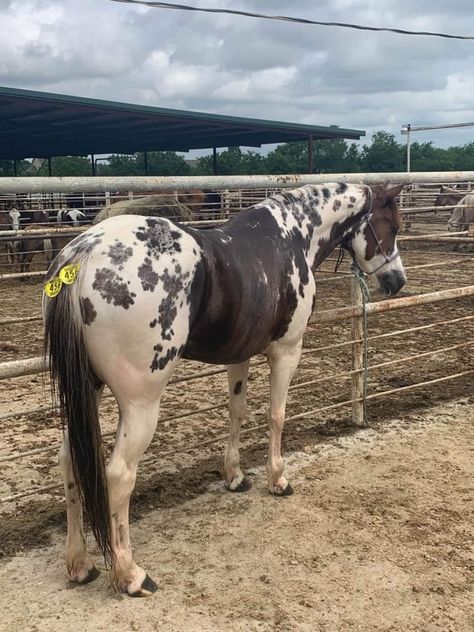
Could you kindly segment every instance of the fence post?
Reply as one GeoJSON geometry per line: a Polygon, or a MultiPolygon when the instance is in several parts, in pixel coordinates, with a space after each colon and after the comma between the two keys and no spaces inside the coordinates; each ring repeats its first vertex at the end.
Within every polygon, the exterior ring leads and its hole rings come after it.
{"type": "MultiPolygon", "coordinates": [[[[364,335],[364,315],[354,316],[351,320],[351,336],[354,341],[351,346],[352,355],[351,360],[351,369],[358,372],[352,374],[351,383],[351,399],[355,400],[363,397],[364,391],[364,375],[362,370],[364,367],[364,345],[363,341],[364,335]]],[[[351,304],[359,306],[363,305],[363,297],[361,288],[357,277],[353,274],[351,278],[351,304]]],[[[360,426],[365,425],[364,412],[364,401],[354,401],[352,404],[352,420],[355,425],[360,426]]]]}

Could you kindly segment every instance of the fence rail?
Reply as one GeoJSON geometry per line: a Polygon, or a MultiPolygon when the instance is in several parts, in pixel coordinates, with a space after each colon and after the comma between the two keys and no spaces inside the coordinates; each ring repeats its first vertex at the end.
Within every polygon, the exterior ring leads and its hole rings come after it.
{"type": "Polygon", "coordinates": [[[453,183],[474,180],[474,171],[453,171],[449,172],[408,172],[305,174],[268,175],[224,176],[155,176],[73,177],[0,177],[0,195],[11,194],[44,193],[92,192],[129,191],[135,192],[146,191],[178,190],[198,188],[202,189],[219,190],[229,189],[282,188],[301,186],[308,184],[320,184],[330,181],[343,181],[348,183],[371,184],[381,184],[387,181],[402,184],[425,183],[431,182],[442,183],[453,183]]]}

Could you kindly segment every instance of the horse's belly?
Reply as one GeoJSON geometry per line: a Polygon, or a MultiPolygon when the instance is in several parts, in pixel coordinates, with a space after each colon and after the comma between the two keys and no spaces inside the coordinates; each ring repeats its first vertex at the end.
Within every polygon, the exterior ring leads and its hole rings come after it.
{"type": "Polygon", "coordinates": [[[263,353],[270,341],[268,337],[259,340],[255,339],[250,343],[241,341],[238,336],[222,344],[209,343],[209,340],[197,340],[190,337],[187,342],[182,357],[189,359],[211,364],[235,364],[240,363],[259,353],[263,353]]]}
{"type": "Polygon", "coordinates": [[[216,302],[209,301],[202,312],[197,315],[193,320],[183,355],[186,358],[214,364],[232,364],[244,361],[256,354],[263,352],[270,342],[275,323],[275,307],[270,300],[266,301],[256,301],[246,300],[246,296],[240,296],[238,302],[232,301],[229,297],[216,308],[216,302]]]}

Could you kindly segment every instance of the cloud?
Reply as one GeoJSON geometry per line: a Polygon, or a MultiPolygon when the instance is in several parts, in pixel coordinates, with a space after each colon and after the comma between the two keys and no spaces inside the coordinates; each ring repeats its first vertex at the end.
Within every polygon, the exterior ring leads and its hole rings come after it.
{"type": "MultiPolygon", "coordinates": [[[[11,86],[217,113],[373,130],[382,128],[397,134],[402,124],[425,125],[473,120],[474,43],[339,29],[235,17],[153,9],[97,0],[0,0],[0,21],[3,27],[0,42],[0,84],[11,86]]],[[[239,9],[292,15],[316,19],[468,34],[474,22],[474,3],[470,0],[412,0],[409,11],[397,0],[303,0],[292,4],[282,0],[274,0],[264,8],[258,0],[240,0],[239,9]]],[[[472,141],[469,130],[462,135],[445,131],[422,138],[444,144],[472,141]]],[[[235,7],[234,0],[206,0],[205,6],[235,7]]]]}

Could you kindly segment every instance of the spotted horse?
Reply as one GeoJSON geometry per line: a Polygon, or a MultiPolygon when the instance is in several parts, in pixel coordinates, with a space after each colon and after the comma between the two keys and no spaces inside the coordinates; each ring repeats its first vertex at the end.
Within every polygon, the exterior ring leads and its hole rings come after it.
{"type": "Polygon", "coordinates": [[[275,195],[247,209],[215,229],[203,230],[177,225],[167,219],[126,216],[112,217],[77,237],[62,250],[48,271],[48,279],[55,279],[67,265],[80,264],[75,282],[64,286],[55,297],[44,296],[45,336],[52,380],[56,387],[65,424],[64,441],[60,453],[67,505],[66,567],[71,580],[80,584],[93,580],[98,573],[87,551],[81,508],[86,510],[99,547],[109,567],[113,587],[135,597],[153,594],[157,585],[133,559],[129,535],[129,502],[136,478],[138,462],[152,439],[158,420],[161,395],[180,357],[228,366],[230,435],[224,458],[224,483],[229,491],[244,491],[251,487],[239,464],[239,433],[245,413],[249,359],[256,354],[266,354],[270,370],[269,445],[267,471],[269,493],[281,497],[293,492],[284,472],[281,444],[288,388],[300,360],[303,335],[315,303],[315,282],[312,272],[339,244],[349,251],[362,270],[375,276],[384,295],[395,295],[407,280],[395,241],[400,220],[394,199],[402,187],[353,185],[332,182],[321,186],[307,186],[275,195]],[[104,385],[108,385],[119,404],[119,421],[113,453],[106,466],[102,451],[98,404],[104,385]]]}

